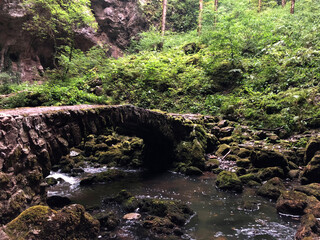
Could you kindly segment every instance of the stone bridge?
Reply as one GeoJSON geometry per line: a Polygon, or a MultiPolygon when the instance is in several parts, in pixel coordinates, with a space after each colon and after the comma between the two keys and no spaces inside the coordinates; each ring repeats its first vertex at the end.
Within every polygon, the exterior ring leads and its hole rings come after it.
{"type": "Polygon", "coordinates": [[[199,115],[187,115],[171,114],[143,109],[129,105],[120,106],[90,105],[81,105],[79,106],[26,108],[0,111],[0,223],[4,223],[31,205],[41,202],[41,196],[46,195],[41,186],[41,182],[49,173],[52,165],[58,162],[62,156],[68,154],[71,147],[76,146],[90,134],[103,134],[110,127],[125,135],[134,135],[144,139],[145,147],[145,158],[144,165],[151,170],[161,170],[166,169],[177,159],[181,161],[191,161],[195,164],[201,165],[204,160],[205,152],[214,147],[215,138],[204,131],[201,123],[213,121],[210,117],[206,117],[199,115]]]}

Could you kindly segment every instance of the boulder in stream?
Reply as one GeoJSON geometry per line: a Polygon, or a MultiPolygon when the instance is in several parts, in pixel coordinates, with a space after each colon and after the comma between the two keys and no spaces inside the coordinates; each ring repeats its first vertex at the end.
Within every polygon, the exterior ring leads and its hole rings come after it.
{"type": "Polygon", "coordinates": [[[219,189],[224,190],[239,192],[242,192],[243,188],[242,182],[241,181],[238,176],[234,173],[229,171],[224,171],[220,172],[217,178],[216,185],[219,189]]]}

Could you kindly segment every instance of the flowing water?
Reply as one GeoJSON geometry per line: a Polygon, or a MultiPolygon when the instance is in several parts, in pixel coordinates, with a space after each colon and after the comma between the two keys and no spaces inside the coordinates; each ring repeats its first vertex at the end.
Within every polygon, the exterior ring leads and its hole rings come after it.
{"type": "MultiPolygon", "coordinates": [[[[89,206],[100,206],[104,212],[104,207],[102,203],[104,198],[113,196],[123,189],[127,190],[137,197],[145,198],[145,197],[180,200],[188,204],[196,213],[184,227],[187,234],[183,235],[182,238],[187,239],[207,240],[214,239],[244,239],[267,240],[293,240],[299,221],[290,217],[278,215],[275,208],[275,203],[259,197],[254,194],[253,190],[247,189],[241,194],[230,193],[219,191],[215,188],[215,180],[213,175],[206,175],[198,178],[194,177],[186,177],[177,173],[166,172],[166,173],[135,178],[129,178],[120,182],[103,184],[86,187],[79,187],[79,178],[71,177],[62,174],[54,173],[50,176],[64,178],[68,183],[60,184],[50,188],[47,195],[60,195],[68,196],[73,202],[89,206]]],[[[119,239],[152,239],[150,238],[143,238],[133,223],[129,221],[122,221],[121,230],[117,232],[119,239]]],[[[85,172],[101,171],[107,169],[92,169],[88,168],[85,172]]],[[[100,236],[101,239],[108,239],[108,237],[100,236]]]]}

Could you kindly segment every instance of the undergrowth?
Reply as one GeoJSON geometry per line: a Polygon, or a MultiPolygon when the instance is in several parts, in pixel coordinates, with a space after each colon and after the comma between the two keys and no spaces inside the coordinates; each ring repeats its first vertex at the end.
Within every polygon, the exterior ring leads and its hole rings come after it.
{"type": "Polygon", "coordinates": [[[9,108],[23,106],[77,104],[83,103],[120,104],[130,103],[145,108],[154,108],[172,112],[186,112],[219,115],[261,128],[284,128],[289,132],[303,130],[307,127],[320,127],[320,111],[318,107],[320,99],[319,85],[320,73],[320,37],[320,3],[308,0],[297,1],[294,15],[289,13],[289,3],[284,9],[274,1],[265,1],[262,12],[258,13],[256,2],[226,0],[220,3],[219,11],[215,13],[212,1],[206,1],[203,19],[203,26],[201,34],[197,33],[195,25],[188,24],[189,31],[183,32],[168,31],[163,39],[156,27],[152,27],[149,32],[141,33],[139,41],[134,40],[124,56],[118,59],[106,58],[106,47],[95,47],[85,53],[76,50],[73,60],[69,62],[67,53],[60,56],[60,68],[45,72],[45,83],[41,85],[8,85],[0,89],[1,93],[12,93],[9,97],[0,100],[0,106],[9,108]]]}

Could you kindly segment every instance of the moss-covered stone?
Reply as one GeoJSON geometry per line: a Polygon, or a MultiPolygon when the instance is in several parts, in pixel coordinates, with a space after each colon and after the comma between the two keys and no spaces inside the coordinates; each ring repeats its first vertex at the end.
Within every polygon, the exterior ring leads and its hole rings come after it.
{"type": "Polygon", "coordinates": [[[205,151],[203,147],[197,139],[195,139],[191,142],[185,141],[183,141],[177,145],[176,150],[176,156],[177,162],[184,162],[184,163],[193,165],[199,167],[201,166],[204,167],[205,157],[204,159],[205,153],[205,151]]]}
{"type": "Polygon", "coordinates": [[[279,167],[284,168],[288,166],[288,162],[285,156],[279,152],[278,151],[268,150],[259,150],[261,151],[256,151],[254,155],[253,153],[251,156],[251,161],[254,167],[260,168],[271,167],[279,167]]]}
{"type": "Polygon", "coordinates": [[[190,166],[186,168],[185,174],[191,176],[199,176],[203,174],[203,173],[199,168],[192,166],[190,166]]]}
{"type": "Polygon", "coordinates": [[[260,187],[257,192],[258,195],[272,199],[278,199],[282,192],[286,190],[286,188],[283,182],[280,178],[276,177],[269,180],[260,187]]]}
{"type": "Polygon", "coordinates": [[[306,184],[314,182],[320,182],[320,177],[319,179],[320,173],[320,154],[316,154],[307,165],[303,170],[301,176],[301,182],[302,184],[306,184]]]}
{"type": "Polygon", "coordinates": [[[281,168],[277,167],[267,167],[269,168],[264,168],[260,170],[259,170],[257,175],[258,177],[261,181],[265,181],[275,177],[284,178],[284,172],[281,168]]]}
{"type": "Polygon", "coordinates": [[[296,191],[302,192],[308,195],[309,196],[313,196],[317,198],[319,201],[320,199],[320,184],[318,183],[313,183],[303,186],[299,186],[295,188],[295,192],[296,191]]]}
{"type": "Polygon", "coordinates": [[[100,212],[96,215],[93,216],[98,220],[99,220],[100,224],[100,228],[104,230],[109,230],[107,231],[113,230],[120,224],[120,220],[116,215],[114,212],[100,212]]]}
{"type": "Polygon", "coordinates": [[[248,168],[250,166],[251,162],[249,159],[239,159],[236,161],[236,165],[239,167],[248,168]]]}
{"type": "Polygon", "coordinates": [[[248,149],[244,148],[240,148],[238,152],[237,151],[237,155],[241,158],[249,158],[251,155],[252,151],[248,149]]]}
{"type": "Polygon", "coordinates": [[[56,179],[52,177],[49,177],[45,179],[46,183],[50,186],[56,185],[58,183],[57,179],[56,179]]]}
{"type": "Polygon", "coordinates": [[[210,159],[205,162],[206,170],[210,171],[211,170],[215,168],[218,168],[220,164],[220,161],[217,159],[210,159]]]}
{"type": "Polygon", "coordinates": [[[5,232],[13,239],[19,240],[30,239],[48,240],[63,239],[67,240],[82,239],[94,239],[97,235],[99,231],[99,222],[92,217],[92,216],[85,212],[84,208],[80,205],[72,205],[67,207],[66,207],[59,211],[55,211],[45,206],[35,206],[28,209],[23,212],[15,219],[6,225],[5,232]]]}
{"type": "Polygon", "coordinates": [[[235,173],[227,171],[221,171],[217,177],[217,179],[216,184],[218,188],[222,190],[226,190],[238,192],[242,192],[243,188],[242,183],[238,176],[235,173]]]}
{"type": "Polygon", "coordinates": [[[250,173],[248,174],[246,174],[239,177],[239,179],[240,179],[242,183],[247,185],[250,181],[254,181],[258,183],[260,182],[260,179],[255,175],[257,174],[250,173]]]}
{"type": "Polygon", "coordinates": [[[311,138],[307,144],[306,149],[304,156],[304,163],[307,164],[309,163],[314,156],[316,152],[320,150],[320,139],[316,138],[311,138]]]}
{"type": "Polygon", "coordinates": [[[217,157],[218,156],[224,156],[230,151],[231,147],[229,145],[225,144],[221,144],[221,146],[220,144],[216,152],[217,157]]]}
{"type": "Polygon", "coordinates": [[[86,177],[80,181],[80,185],[83,186],[99,183],[113,182],[114,181],[120,180],[126,177],[127,175],[128,174],[123,171],[115,169],[109,169],[108,171],[90,175],[86,177]]]}

